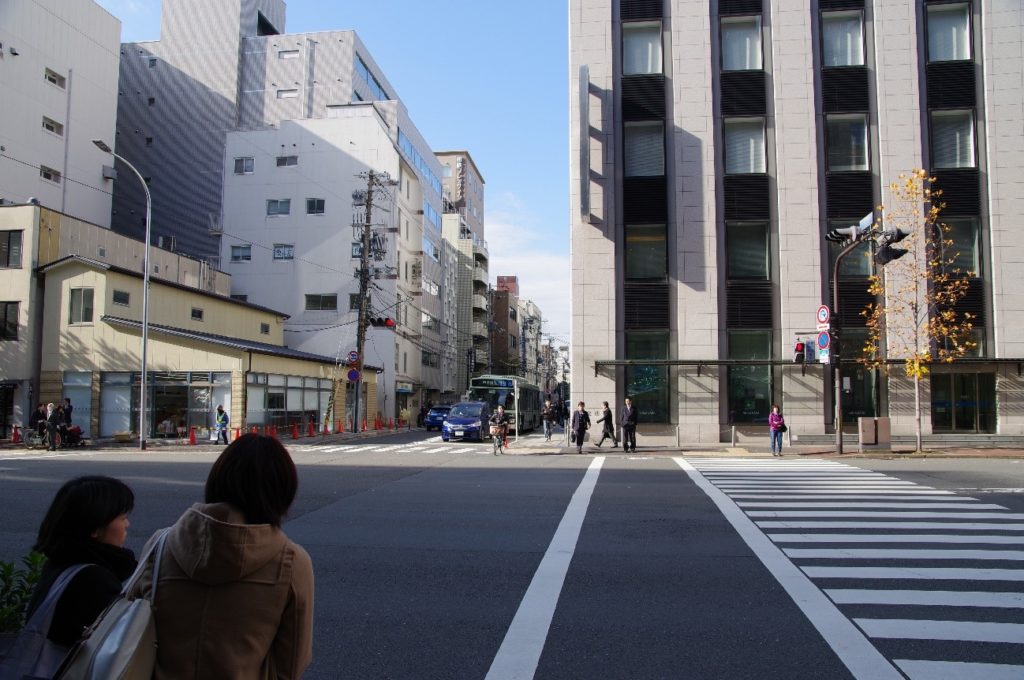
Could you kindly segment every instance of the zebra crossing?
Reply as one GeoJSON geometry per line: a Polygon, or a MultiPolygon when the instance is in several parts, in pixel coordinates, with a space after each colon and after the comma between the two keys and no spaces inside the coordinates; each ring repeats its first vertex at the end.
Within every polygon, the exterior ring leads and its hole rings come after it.
{"type": "Polygon", "coordinates": [[[676,460],[713,500],[790,594],[857,677],[906,677],[912,680],[1000,680],[1024,676],[1024,515],[993,503],[831,461],[689,458],[676,460]],[[816,602],[779,564],[781,557],[826,598],[816,602]],[[854,625],[851,629],[835,625],[835,611],[854,625]],[[879,653],[876,659],[856,638],[859,634],[879,653]],[[759,546],[756,539],[771,541],[759,546]]]}
{"type": "Polygon", "coordinates": [[[423,440],[398,444],[390,443],[374,444],[370,443],[310,444],[301,444],[289,448],[293,450],[316,454],[353,453],[430,454],[451,453],[456,450],[462,453],[480,453],[490,455],[492,448],[490,442],[478,443],[460,442],[455,444],[442,442],[440,435],[423,440]]]}

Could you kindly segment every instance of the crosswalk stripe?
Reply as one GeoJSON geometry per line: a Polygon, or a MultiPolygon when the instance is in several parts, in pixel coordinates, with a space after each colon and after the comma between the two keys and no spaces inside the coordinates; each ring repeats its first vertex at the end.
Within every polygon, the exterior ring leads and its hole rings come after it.
{"type": "Polygon", "coordinates": [[[858,543],[884,543],[888,542],[907,543],[963,543],[980,544],[985,543],[1018,545],[1022,543],[1022,537],[1011,535],[968,535],[936,534],[932,535],[924,534],[913,535],[901,534],[767,534],[775,543],[839,543],[843,542],[858,543]]]}
{"type": "Polygon", "coordinates": [[[837,604],[869,604],[919,606],[942,606],[996,608],[1024,608],[1024,592],[953,591],[905,590],[837,589],[826,589],[825,593],[837,604]]]}
{"type": "Polygon", "coordinates": [[[1007,509],[1003,506],[992,504],[975,504],[965,506],[957,503],[897,502],[890,503],[884,502],[847,502],[847,498],[841,501],[831,502],[778,502],[746,501],[736,503],[741,507],[809,508],[855,508],[922,509],[951,509],[986,510],[1007,509]]]}
{"type": "Polygon", "coordinates": [[[1020,680],[1024,675],[1024,666],[1003,664],[921,660],[908,660],[904,659],[894,661],[910,680],[1020,680]]]}
{"type": "Polygon", "coordinates": [[[856,618],[855,622],[871,637],[928,640],[946,640],[1000,643],[1021,643],[1024,639],[1024,624],[965,621],[940,621],[905,619],[884,619],[856,618]]]}
{"type": "Polygon", "coordinates": [[[908,549],[818,549],[788,548],[783,550],[789,557],[797,559],[910,559],[943,560],[959,559],[966,560],[998,560],[1015,561],[1024,560],[1024,551],[1008,550],[908,549]]]}
{"type": "Polygon", "coordinates": [[[816,521],[812,520],[788,521],[781,521],[767,520],[757,522],[758,526],[768,529],[819,529],[823,528],[836,529],[949,529],[968,531],[1024,531],[1024,524],[1016,523],[944,522],[906,522],[894,521],[888,522],[816,521]]]}
{"type": "Polygon", "coordinates": [[[924,519],[928,518],[943,519],[991,519],[1024,520],[1024,513],[972,512],[901,512],[895,515],[889,512],[855,511],[814,511],[780,510],[778,511],[751,511],[747,513],[752,517],[794,518],[807,517],[836,518],[853,517],[879,518],[883,517],[894,518],[924,519]]]}
{"type": "Polygon", "coordinates": [[[820,495],[826,493],[830,495],[857,494],[884,495],[901,494],[919,496],[952,496],[956,492],[921,488],[889,488],[867,489],[823,489],[815,487],[795,488],[777,489],[773,488],[755,489],[745,489],[729,495],[734,498],[745,497],[763,497],[770,494],[789,494],[801,496],[808,495],[820,495]]]}
{"type": "Polygon", "coordinates": [[[801,569],[811,578],[883,579],[955,580],[974,581],[1024,581],[1024,569],[945,568],[941,567],[848,567],[808,566],[801,569]]]}

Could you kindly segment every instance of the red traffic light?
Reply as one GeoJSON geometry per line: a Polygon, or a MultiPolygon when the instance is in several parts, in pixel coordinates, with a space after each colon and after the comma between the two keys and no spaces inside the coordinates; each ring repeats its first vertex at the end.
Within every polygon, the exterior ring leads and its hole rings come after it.
{"type": "Polygon", "coordinates": [[[396,325],[395,321],[389,317],[376,317],[370,319],[370,325],[374,327],[382,327],[389,328],[393,329],[396,325]]]}
{"type": "Polygon", "coordinates": [[[794,359],[793,359],[795,363],[804,363],[806,355],[806,347],[805,342],[801,340],[796,342],[794,346],[794,359]]]}

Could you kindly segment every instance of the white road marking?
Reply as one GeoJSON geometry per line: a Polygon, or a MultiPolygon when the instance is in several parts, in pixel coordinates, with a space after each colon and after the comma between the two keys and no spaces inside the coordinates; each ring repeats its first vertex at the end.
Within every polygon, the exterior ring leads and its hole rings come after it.
{"type": "Polygon", "coordinates": [[[595,457],[574,494],[545,554],[529,586],[486,676],[486,680],[529,680],[533,678],[547,637],[551,622],[578,539],[585,516],[605,457],[595,457]]]}
{"type": "Polygon", "coordinates": [[[855,677],[874,680],[903,677],[850,621],[838,609],[754,524],[723,492],[718,489],[685,459],[675,458],[676,463],[685,471],[696,485],[703,490],[789,595],[855,677]]]}
{"type": "Polygon", "coordinates": [[[825,549],[791,548],[783,550],[790,557],[796,559],[903,559],[948,560],[956,559],[971,560],[996,560],[1017,561],[1024,560],[1024,551],[1010,550],[902,549],[871,549],[849,548],[825,549]]]}
{"type": "Polygon", "coordinates": [[[870,636],[876,638],[963,641],[1020,644],[1024,639],[1024,624],[963,621],[938,621],[907,619],[882,619],[858,618],[854,620],[870,636]]]}
{"type": "Polygon", "coordinates": [[[963,543],[980,544],[984,543],[1020,545],[1024,540],[1021,536],[1005,535],[972,535],[938,534],[933,535],[923,534],[916,535],[898,534],[768,534],[769,538],[778,543],[840,543],[844,542],[857,543],[885,543],[889,542],[900,543],[963,543]]]}
{"type": "MultiPolygon", "coordinates": [[[[810,577],[815,578],[887,579],[950,580],[979,581],[1024,581],[1024,569],[983,569],[928,567],[844,567],[808,566],[801,569],[810,577]]],[[[1024,635],[1019,639],[1024,640],[1024,635]]]]}
{"type": "Polygon", "coordinates": [[[946,502],[952,502],[977,501],[978,499],[971,497],[945,496],[899,495],[885,495],[889,492],[868,492],[870,493],[834,495],[827,493],[811,493],[804,495],[785,493],[751,493],[729,494],[734,499],[769,500],[812,501],[831,500],[843,500],[914,501],[927,501],[932,500],[946,502]]]}
{"type": "Polygon", "coordinates": [[[980,607],[989,608],[1024,608],[1024,593],[1018,592],[956,591],[902,590],[837,589],[826,589],[826,594],[837,604],[862,604],[926,606],[980,607]]]}
{"type": "Polygon", "coordinates": [[[1024,524],[998,523],[954,522],[864,522],[839,521],[761,521],[756,524],[765,529],[785,529],[789,528],[798,529],[880,529],[950,529],[972,531],[991,531],[995,530],[1024,531],[1024,524]]]}
{"type": "Polygon", "coordinates": [[[895,660],[895,662],[910,680],[1020,680],[1024,675],[1024,666],[1002,664],[955,662],[920,660],[895,660]]]}
{"type": "Polygon", "coordinates": [[[769,502],[753,501],[737,502],[740,507],[809,508],[852,508],[927,509],[952,509],[987,510],[1008,509],[1003,506],[992,504],[974,504],[966,506],[957,503],[899,502],[888,503],[884,502],[848,502],[843,501],[831,502],[783,502],[773,501],[769,502]]]}
{"type": "Polygon", "coordinates": [[[895,518],[924,519],[928,518],[943,519],[962,519],[966,520],[979,519],[993,519],[1024,520],[1024,513],[972,512],[904,512],[896,513],[863,511],[806,511],[783,510],[779,511],[751,511],[747,513],[752,517],[772,517],[776,518],[791,517],[795,518],[806,517],[836,518],[851,517],[884,518],[882,517],[895,518]]]}
{"type": "Polygon", "coordinates": [[[730,494],[732,498],[762,496],[772,494],[815,495],[827,494],[831,496],[837,494],[869,494],[874,495],[897,494],[928,496],[952,496],[955,492],[940,490],[917,488],[897,488],[891,489],[887,488],[871,489],[824,489],[809,487],[804,489],[798,488],[775,489],[773,488],[745,490],[737,493],[730,494]]]}

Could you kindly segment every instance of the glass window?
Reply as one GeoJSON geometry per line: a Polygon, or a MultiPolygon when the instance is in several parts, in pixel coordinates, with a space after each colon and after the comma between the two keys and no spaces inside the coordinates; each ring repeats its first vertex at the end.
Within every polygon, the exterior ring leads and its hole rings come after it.
{"type": "Polygon", "coordinates": [[[305,294],[305,309],[308,311],[337,311],[337,294],[305,294]]]}
{"type": "Polygon", "coordinates": [[[191,319],[195,321],[203,321],[204,317],[204,310],[200,308],[196,308],[192,307],[191,310],[191,319]]]}
{"type": "Polygon", "coordinates": [[[624,23],[622,27],[623,33],[623,75],[644,74],[659,74],[663,73],[662,56],[662,32],[660,22],[644,22],[642,23],[624,23]]]}
{"type": "Polygon", "coordinates": [[[762,173],[766,172],[764,121],[759,119],[728,119],[724,121],[723,127],[725,162],[725,174],[741,174],[762,173]]]}
{"type": "Polygon", "coordinates": [[[297,49],[290,49],[286,50],[278,50],[278,59],[296,59],[300,57],[300,51],[297,49]]]}
{"type": "Polygon", "coordinates": [[[971,59],[970,29],[969,8],[967,3],[955,3],[953,4],[927,4],[928,57],[930,62],[961,60],[971,59]]]}
{"type": "Polygon", "coordinates": [[[726,247],[727,263],[727,275],[729,279],[768,280],[770,276],[769,267],[768,226],[767,222],[733,222],[726,225],[727,235],[726,247]]]}
{"type": "Polygon", "coordinates": [[[230,299],[241,302],[247,302],[248,298],[247,294],[231,294],[230,299]]]}
{"type": "Polygon", "coordinates": [[[269,335],[270,331],[270,325],[267,323],[260,323],[260,333],[264,335],[269,335]]]}
{"type": "Polygon", "coordinates": [[[54,85],[62,89],[65,89],[66,83],[66,78],[54,71],[48,68],[44,69],[44,79],[54,85]]]}
{"type": "Polygon", "coordinates": [[[756,15],[746,17],[723,17],[721,21],[722,43],[722,71],[751,70],[762,70],[761,29],[761,18],[756,15]]]}
{"type": "Polygon", "coordinates": [[[39,171],[41,177],[46,180],[53,182],[57,184],[61,183],[62,175],[58,170],[41,165],[39,171]]]}
{"type": "Polygon", "coordinates": [[[269,216],[278,215],[286,215],[290,214],[290,199],[269,199],[267,202],[267,210],[266,214],[269,216]]]}
{"type": "Polygon", "coordinates": [[[931,112],[932,122],[932,134],[933,168],[972,168],[976,166],[975,158],[973,112],[969,110],[959,111],[935,111],[931,112]]]}
{"type": "Polygon", "coordinates": [[[276,167],[283,167],[296,166],[298,162],[297,155],[287,155],[285,156],[278,156],[276,159],[276,167]]]}
{"type": "Polygon", "coordinates": [[[867,133],[867,114],[833,114],[826,116],[828,143],[828,171],[864,171],[869,170],[867,133]]]}
{"type": "Polygon", "coordinates": [[[22,231],[0,231],[0,268],[21,268],[22,252],[22,231]]]}
{"type": "Polygon", "coordinates": [[[130,294],[128,291],[114,290],[112,294],[112,300],[113,304],[117,305],[128,306],[130,303],[130,294]]]}
{"type": "Polygon", "coordinates": [[[864,66],[864,57],[862,27],[862,16],[860,11],[845,11],[841,12],[822,12],[822,40],[823,66],[828,67],[851,66],[864,66]]]}
{"type": "MultiPolygon", "coordinates": [[[[772,393],[771,366],[730,366],[728,372],[728,395],[730,423],[755,422],[767,423],[772,401],[772,393]]],[[[771,359],[771,331],[732,331],[728,333],[729,359],[771,359]]]]}
{"type": "Polygon", "coordinates": [[[231,246],[231,262],[251,261],[251,245],[235,245],[231,246]]]}
{"type": "Polygon", "coordinates": [[[349,293],[349,311],[359,311],[360,307],[360,295],[357,293],[349,293]]]}
{"type": "Polygon", "coordinates": [[[664,280],[667,276],[666,229],[665,225],[626,225],[625,230],[625,270],[624,275],[627,280],[664,280]]]}
{"type": "MultiPolygon", "coordinates": [[[[640,422],[669,422],[669,395],[668,366],[645,365],[626,367],[626,396],[630,397],[637,408],[640,422]]],[[[656,359],[663,360],[669,358],[669,337],[667,332],[626,332],[626,359],[656,359]]]]}
{"type": "Polygon", "coordinates": [[[280,89],[282,90],[277,90],[276,95],[277,99],[298,98],[298,89],[280,89]]]}
{"type": "Polygon", "coordinates": [[[250,157],[240,157],[234,159],[234,174],[252,174],[254,171],[254,158],[250,157]]]}
{"type": "Polygon", "coordinates": [[[325,199],[315,198],[306,198],[306,210],[307,214],[324,214],[325,210],[325,199]]]}
{"type": "Polygon", "coordinates": [[[981,267],[978,222],[977,218],[969,217],[962,218],[947,218],[942,221],[950,228],[943,232],[943,259],[952,261],[946,266],[948,271],[952,272],[958,269],[961,274],[981,277],[981,267]]]}
{"type": "Polygon", "coordinates": [[[46,130],[57,135],[62,136],[64,135],[64,125],[56,121],[45,116],[42,116],[42,127],[46,130]]]}
{"type": "Polygon", "coordinates": [[[643,176],[664,176],[665,160],[663,123],[659,122],[626,122],[624,126],[624,148],[625,164],[624,171],[626,177],[643,176]]]}
{"type": "Polygon", "coordinates": [[[0,302],[0,340],[18,340],[19,313],[19,302],[0,302]]]}
{"type": "Polygon", "coordinates": [[[273,246],[273,260],[290,260],[294,259],[294,244],[283,244],[275,243],[273,246]]]}
{"type": "Polygon", "coordinates": [[[93,319],[93,305],[94,289],[90,288],[74,288],[70,290],[70,300],[69,323],[73,324],[82,323],[92,323],[93,319]]]}

